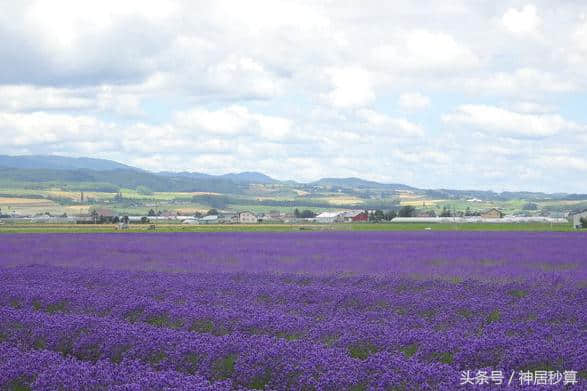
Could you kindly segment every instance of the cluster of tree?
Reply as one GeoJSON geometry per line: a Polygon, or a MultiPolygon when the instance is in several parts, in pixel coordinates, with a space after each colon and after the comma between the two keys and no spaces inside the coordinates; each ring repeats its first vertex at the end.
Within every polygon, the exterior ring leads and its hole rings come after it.
{"type": "Polygon", "coordinates": [[[582,217],[580,220],[582,227],[582,228],[586,228],[587,230],[587,219],[586,217],[582,217]]]}
{"type": "Polygon", "coordinates": [[[453,217],[453,213],[454,214],[449,207],[445,206],[444,205],[442,211],[439,216],[442,217],[453,217]]]}
{"type": "Polygon", "coordinates": [[[159,209],[156,213],[154,209],[150,209],[147,214],[147,215],[151,217],[156,216],[160,216],[162,215],[162,211],[160,210],[159,209]]]}
{"type": "MultiPolygon", "coordinates": [[[[439,217],[465,217],[480,216],[481,212],[471,210],[468,206],[463,213],[462,209],[461,211],[454,210],[447,206],[443,206],[443,208],[439,215],[439,217]]],[[[436,216],[432,216],[430,217],[434,217],[436,216]]]]}
{"type": "Polygon", "coordinates": [[[398,217],[415,217],[416,213],[416,208],[410,205],[406,205],[406,206],[401,207],[397,213],[398,217]]]}
{"type": "Polygon", "coordinates": [[[395,210],[391,210],[386,212],[383,211],[378,209],[368,214],[368,221],[373,222],[390,221],[396,217],[397,217],[397,213],[395,210]]]}
{"type": "Polygon", "coordinates": [[[227,196],[221,195],[213,195],[205,194],[203,195],[196,195],[192,197],[192,202],[208,205],[214,209],[224,209],[231,203],[235,204],[234,200],[227,196]]]}
{"type": "Polygon", "coordinates": [[[141,195],[153,195],[153,191],[149,188],[148,187],[143,185],[140,185],[136,187],[136,192],[141,195]]]}
{"type": "Polygon", "coordinates": [[[468,207],[467,207],[464,214],[466,216],[480,216],[481,212],[477,211],[473,211],[468,207]]]}
{"type": "Polygon", "coordinates": [[[300,211],[297,207],[294,211],[294,216],[297,218],[312,218],[316,217],[316,213],[308,209],[307,209],[300,211]]]}
{"type": "Polygon", "coordinates": [[[531,211],[533,211],[538,210],[538,206],[536,203],[528,202],[522,206],[522,210],[531,211]]]}

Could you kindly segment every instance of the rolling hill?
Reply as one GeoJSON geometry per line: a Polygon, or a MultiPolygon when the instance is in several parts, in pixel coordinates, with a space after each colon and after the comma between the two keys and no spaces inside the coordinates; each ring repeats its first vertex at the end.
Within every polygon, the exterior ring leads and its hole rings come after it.
{"type": "MultiPolygon", "coordinates": [[[[111,192],[118,188],[127,188],[134,189],[141,185],[158,192],[212,192],[224,194],[247,194],[251,184],[270,185],[278,185],[284,189],[300,189],[313,191],[317,188],[326,192],[334,190],[360,197],[369,198],[379,192],[392,192],[404,189],[429,198],[452,199],[481,198],[488,200],[586,200],[587,194],[569,194],[563,193],[551,194],[527,192],[505,192],[499,193],[491,191],[439,189],[421,189],[398,183],[381,183],[354,177],[346,178],[325,178],[309,183],[301,183],[290,180],[280,182],[260,172],[246,172],[215,175],[196,172],[152,172],[110,160],[103,159],[32,155],[28,156],[16,156],[0,155],[0,186],[37,188],[57,185],[79,190],[107,191],[111,192]]],[[[256,196],[249,192],[248,196],[256,196]]]]}
{"type": "Polygon", "coordinates": [[[120,163],[111,160],[90,158],[83,157],[77,158],[58,156],[30,155],[14,156],[4,155],[0,155],[0,167],[6,167],[24,169],[43,169],[66,170],[84,169],[95,170],[114,170],[118,169],[144,171],[143,170],[120,163]]]}

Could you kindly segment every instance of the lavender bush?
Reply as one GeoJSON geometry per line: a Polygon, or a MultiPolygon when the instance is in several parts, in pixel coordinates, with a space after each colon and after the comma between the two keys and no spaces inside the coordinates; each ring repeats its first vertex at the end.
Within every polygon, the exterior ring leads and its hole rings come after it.
{"type": "Polygon", "coordinates": [[[17,390],[81,389],[88,390],[188,389],[205,390],[253,389],[296,390],[452,390],[461,388],[558,389],[583,388],[586,369],[587,294],[586,290],[587,236],[569,233],[462,233],[430,232],[348,233],[266,233],[159,234],[3,235],[0,240],[0,389],[17,390]],[[511,385],[461,385],[463,372],[498,371],[517,374],[511,385]],[[517,373],[525,371],[553,373],[577,372],[577,384],[561,381],[554,385],[520,384],[517,373]]]}

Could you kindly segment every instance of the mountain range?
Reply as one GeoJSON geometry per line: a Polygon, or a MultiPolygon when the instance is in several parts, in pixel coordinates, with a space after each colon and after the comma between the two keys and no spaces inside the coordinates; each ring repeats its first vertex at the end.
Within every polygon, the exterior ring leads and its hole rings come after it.
{"type": "Polygon", "coordinates": [[[325,178],[309,183],[301,183],[293,181],[280,181],[258,172],[246,172],[217,175],[195,172],[153,172],[110,160],[81,157],[77,158],[60,156],[26,155],[18,156],[0,155],[0,186],[19,184],[36,185],[44,183],[69,184],[70,188],[82,190],[109,191],[117,187],[132,188],[144,186],[154,191],[179,192],[214,192],[226,194],[240,194],[246,192],[251,184],[280,184],[286,187],[305,189],[319,187],[341,192],[359,193],[390,192],[401,190],[423,194],[430,197],[463,199],[479,197],[485,199],[587,199],[587,195],[579,195],[562,193],[550,194],[531,192],[508,192],[498,193],[491,191],[436,189],[419,189],[408,185],[396,183],[381,183],[354,177],[348,178],[325,178]]]}

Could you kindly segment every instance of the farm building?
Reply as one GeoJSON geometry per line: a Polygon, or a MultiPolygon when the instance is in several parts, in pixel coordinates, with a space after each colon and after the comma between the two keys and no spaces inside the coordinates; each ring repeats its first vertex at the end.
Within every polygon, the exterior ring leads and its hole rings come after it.
{"type": "Polygon", "coordinates": [[[481,213],[480,217],[483,218],[503,218],[504,216],[504,214],[499,210],[495,208],[493,208],[481,213]]]}
{"type": "Polygon", "coordinates": [[[315,217],[315,221],[319,223],[332,223],[344,221],[342,215],[345,213],[341,212],[324,212],[315,217]]]}
{"type": "Polygon", "coordinates": [[[104,208],[96,208],[98,209],[94,209],[95,215],[100,221],[105,222],[112,223],[117,215],[112,209],[104,208]]]}
{"type": "Polygon", "coordinates": [[[269,212],[270,213],[259,215],[259,219],[265,222],[283,222],[285,215],[278,211],[273,210],[269,212]]]}
{"type": "Polygon", "coordinates": [[[583,219],[587,220],[587,211],[583,211],[583,212],[571,214],[570,217],[572,220],[572,224],[575,229],[579,229],[583,227],[581,220],[582,219],[583,219]]]}
{"type": "Polygon", "coordinates": [[[238,212],[238,222],[242,224],[250,224],[259,222],[257,216],[253,213],[248,211],[238,212]]]}
{"type": "Polygon", "coordinates": [[[224,213],[220,215],[219,216],[218,222],[222,224],[234,224],[239,222],[239,218],[238,214],[230,213],[224,213]]]}
{"type": "Polygon", "coordinates": [[[342,214],[342,218],[344,222],[367,222],[368,220],[368,216],[367,212],[359,210],[355,210],[351,211],[345,212],[342,214]]]}
{"type": "Polygon", "coordinates": [[[199,224],[217,224],[219,219],[217,215],[211,215],[200,218],[198,221],[199,224]]]}

